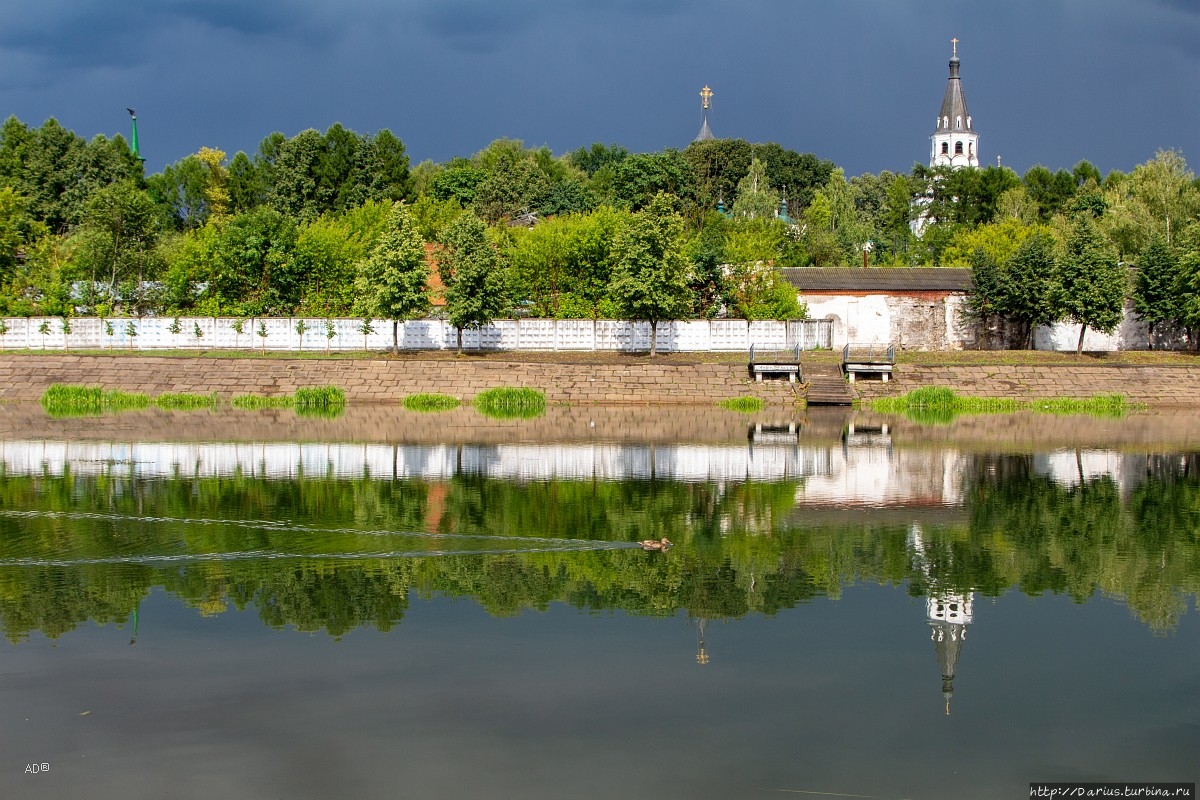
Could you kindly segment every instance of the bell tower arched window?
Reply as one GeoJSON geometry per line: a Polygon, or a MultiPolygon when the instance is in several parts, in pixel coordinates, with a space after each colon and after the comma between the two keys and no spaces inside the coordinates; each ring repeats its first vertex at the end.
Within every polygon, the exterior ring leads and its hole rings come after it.
{"type": "Polygon", "coordinates": [[[964,151],[963,149],[963,145],[962,141],[956,141],[955,146],[955,155],[962,155],[964,151]]]}

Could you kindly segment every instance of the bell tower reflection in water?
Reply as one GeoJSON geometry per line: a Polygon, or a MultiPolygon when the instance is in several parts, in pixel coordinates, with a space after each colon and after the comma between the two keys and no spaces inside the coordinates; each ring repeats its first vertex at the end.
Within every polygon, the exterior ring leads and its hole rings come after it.
{"type": "MultiPolygon", "coordinates": [[[[954,691],[953,685],[958,661],[965,638],[967,627],[973,620],[973,591],[964,592],[946,587],[939,587],[935,567],[940,566],[944,569],[950,565],[931,555],[918,526],[915,522],[910,528],[908,542],[915,569],[919,570],[926,579],[926,620],[931,629],[930,639],[934,642],[936,654],[941,672],[945,714],[950,716],[950,704],[954,691]]],[[[952,558],[951,553],[944,553],[946,559],[952,558]]]]}

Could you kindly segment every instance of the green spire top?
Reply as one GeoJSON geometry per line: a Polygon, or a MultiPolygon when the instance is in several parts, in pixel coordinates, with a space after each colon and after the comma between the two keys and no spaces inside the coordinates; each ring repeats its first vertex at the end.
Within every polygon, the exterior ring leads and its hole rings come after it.
{"type": "Polygon", "coordinates": [[[139,141],[138,136],[136,110],[133,108],[127,108],[131,118],[132,124],[132,131],[130,145],[130,152],[139,162],[144,162],[145,158],[140,155],[139,141]]]}

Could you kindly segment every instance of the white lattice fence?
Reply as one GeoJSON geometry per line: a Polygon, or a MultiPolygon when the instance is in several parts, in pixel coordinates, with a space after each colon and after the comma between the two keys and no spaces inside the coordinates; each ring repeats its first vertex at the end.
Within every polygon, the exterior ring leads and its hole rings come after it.
{"type": "MultiPolygon", "coordinates": [[[[393,345],[393,322],[373,319],[366,334],[360,319],[283,318],[195,318],[147,317],[135,319],[71,318],[67,334],[61,318],[11,318],[4,320],[0,350],[27,350],[102,349],[146,351],[159,350],[223,350],[312,351],[385,350],[393,345]]],[[[520,319],[498,320],[482,328],[463,330],[463,345],[468,349],[563,351],[645,351],[651,346],[651,324],[624,320],[576,320],[520,319]]],[[[825,320],[781,321],[697,320],[658,323],[658,349],[665,352],[746,351],[751,344],[779,350],[799,343],[802,349],[831,346],[831,323],[825,320]]],[[[398,346],[406,350],[456,349],[457,331],[444,320],[426,319],[399,323],[398,346]]]]}

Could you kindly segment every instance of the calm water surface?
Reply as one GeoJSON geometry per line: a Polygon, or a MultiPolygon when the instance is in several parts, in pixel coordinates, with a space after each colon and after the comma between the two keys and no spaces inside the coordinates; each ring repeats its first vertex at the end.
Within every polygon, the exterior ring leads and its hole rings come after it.
{"type": "Polygon", "coordinates": [[[617,436],[562,435],[519,425],[478,437],[295,441],[263,429],[216,439],[188,434],[189,416],[179,414],[174,440],[140,438],[154,421],[55,437],[53,427],[7,428],[0,455],[0,797],[733,798],[753,797],[1004,798],[1028,796],[1029,781],[1196,781],[1200,775],[1200,455],[1150,435],[1141,443],[1090,432],[1075,446],[988,445],[965,428],[920,430],[862,418],[719,420],[720,434],[668,438],[659,427],[617,436]],[[676,545],[666,553],[644,552],[635,542],[665,535],[676,545]]]}

